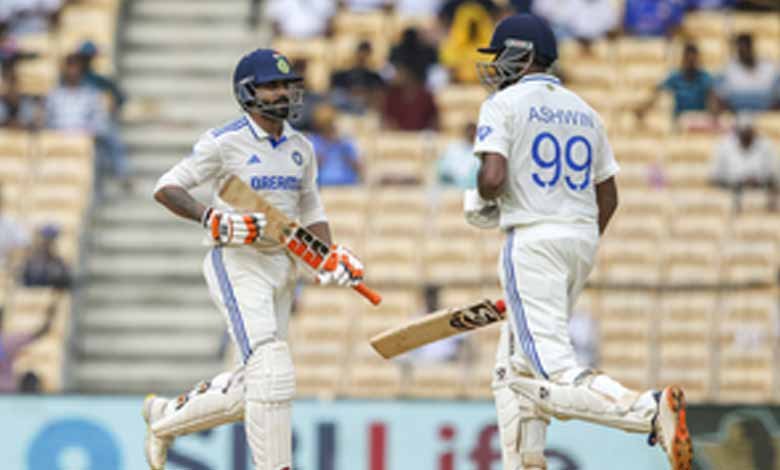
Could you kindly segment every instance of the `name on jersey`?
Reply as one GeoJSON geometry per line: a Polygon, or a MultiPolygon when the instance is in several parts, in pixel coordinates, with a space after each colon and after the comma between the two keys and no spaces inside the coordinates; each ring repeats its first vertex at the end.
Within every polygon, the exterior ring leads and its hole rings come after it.
{"type": "Polygon", "coordinates": [[[568,125],[592,128],[595,128],[594,119],[592,115],[577,110],[559,109],[555,109],[545,106],[537,107],[530,107],[528,119],[530,123],[535,121],[547,124],[568,125]]]}
{"type": "Polygon", "coordinates": [[[251,187],[255,190],[270,190],[293,191],[298,191],[301,187],[301,178],[293,176],[275,175],[265,175],[263,176],[255,176],[251,177],[250,182],[251,187]]]}

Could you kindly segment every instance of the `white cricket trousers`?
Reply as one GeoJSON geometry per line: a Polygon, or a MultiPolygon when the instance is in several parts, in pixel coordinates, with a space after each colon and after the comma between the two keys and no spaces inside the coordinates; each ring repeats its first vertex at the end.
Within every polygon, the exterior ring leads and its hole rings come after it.
{"type": "Polygon", "coordinates": [[[240,351],[242,362],[246,361],[258,345],[274,339],[286,341],[295,283],[293,262],[283,253],[267,255],[260,253],[249,247],[232,247],[228,248],[216,246],[209,250],[204,260],[203,271],[213,301],[226,320],[229,333],[240,351]]]}
{"type": "Polygon", "coordinates": [[[577,362],[568,331],[568,323],[574,304],[582,290],[593,265],[598,246],[598,229],[595,224],[571,225],[538,224],[518,227],[508,230],[499,262],[499,276],[508,308],[512,337],[517,340],[504,343],[504,337],[499,348],[508,348],[512,364],[517,371],[545,379],[559,372],[577,367],[577,362]]]}

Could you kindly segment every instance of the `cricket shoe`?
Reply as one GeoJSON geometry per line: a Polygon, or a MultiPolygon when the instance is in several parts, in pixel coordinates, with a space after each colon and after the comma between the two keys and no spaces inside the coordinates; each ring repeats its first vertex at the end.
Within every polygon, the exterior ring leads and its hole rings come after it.
{"type": "Polygon", "coordinates": [[[145,398],[142,411],[144,419],[147,425],[147,430],[145,440],[145,456],[151,470],[164,470],[167,457],[167,452],[169,447],[173,441],[173,437],[160,437],[155,435],[152,429],[152,425],[162,414],[168,400],[166,400],[151,393],[145,398]]]}
{"type": "Polygon", "coordinates": [[[675,386],[665,387],[661,393],[655,394],[658,402],[658,410],[653,420],[653,430],[648,439],[650,445],[660,444],[669,459],[671,470],[692,470],[693,456],[693,449],[692,442],[686,421],[686,406],[684,394],[681,388],[675,386]]]}

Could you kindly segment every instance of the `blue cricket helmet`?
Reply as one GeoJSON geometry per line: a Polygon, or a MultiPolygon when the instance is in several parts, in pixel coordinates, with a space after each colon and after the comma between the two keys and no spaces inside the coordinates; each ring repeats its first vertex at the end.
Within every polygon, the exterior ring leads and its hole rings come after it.
{"type": "Polygon", "coordinates": [[[496,26],[489,46],[477,49],[482,53],[492,54],[496,56],[494,62],[482,62],[477,64],[479,74],[482,82],[494,89],[500,89],[512,83],[522,76],[531,64],[535,62],[541,65],[550,66],[558,59],[557,41],[552,30],[545,20],[533,14],[516,14],[503,19],[496,26]]]}
{"type": "Polygon", "coordinates": [[[255,111],[275,119],[285,119],[302,106],[302,77],[296,73],[287,58],[275,50],[261,48],[245,55],[240,59],[233,73],[233,84],[235,97],[242,109],[249,111],[255,111]],[[288,82],[291,87],[291,95],[288,103],[264,103],[256,98],[256,86],[272,82],[288,82]]]}

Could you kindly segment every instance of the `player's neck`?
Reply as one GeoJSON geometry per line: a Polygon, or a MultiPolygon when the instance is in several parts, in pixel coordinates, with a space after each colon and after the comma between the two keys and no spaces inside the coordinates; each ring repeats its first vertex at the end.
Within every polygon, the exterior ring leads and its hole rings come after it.
{"type": "Polygon", "coordinates": [[[282,120],[276,120],[268,118],[264,116],[253,113],[249,113],[254,122],[264,131],[271,136],[276,139],[280,138],[283,132],[284,125],[282,120]]]}

